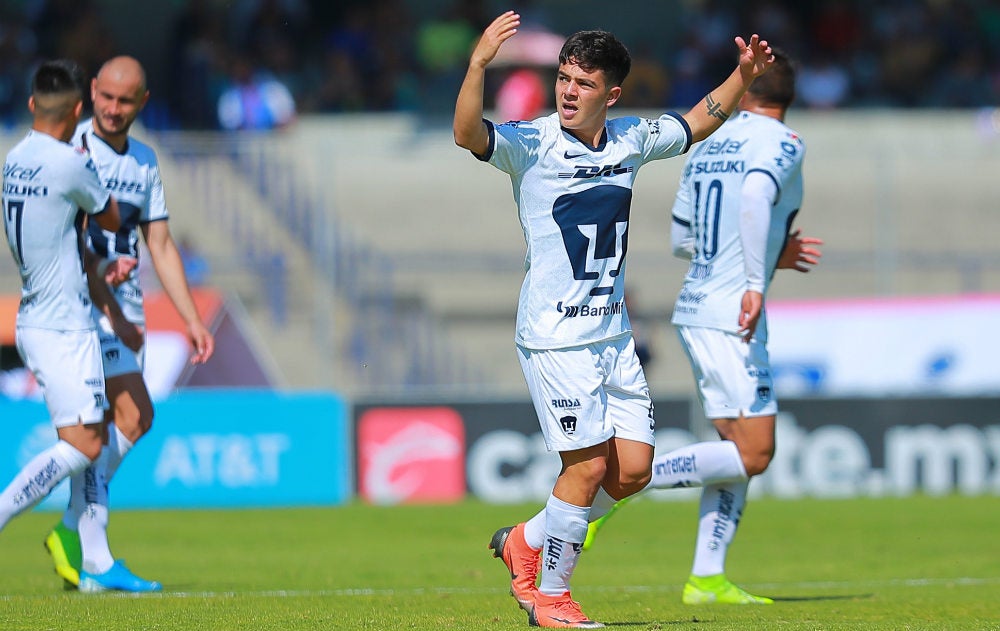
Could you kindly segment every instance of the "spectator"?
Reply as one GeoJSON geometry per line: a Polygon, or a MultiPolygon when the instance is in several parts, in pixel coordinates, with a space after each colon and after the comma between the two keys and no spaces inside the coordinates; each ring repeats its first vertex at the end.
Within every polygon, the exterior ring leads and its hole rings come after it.
{"type": "Polygon", "coordinates": [[[294,120],[296,112],[295,102],[288,88],[266,71],[255,69],[249,59],[242,55],[235,55],[232,59],[229,85],[223,91],[218,102],[218,121],[221,128],[227,130],[264,130],[283,127],[289,124],[294,120]]]}
{"type": "Polygon", "coordinates": [[[832,109],[844,104],[850,95],[850,80],[846,69],[830,58],[818,54],[801,68],[798,80],[798,96],[801,102],[806,106],[813,109],[832,109]]]}

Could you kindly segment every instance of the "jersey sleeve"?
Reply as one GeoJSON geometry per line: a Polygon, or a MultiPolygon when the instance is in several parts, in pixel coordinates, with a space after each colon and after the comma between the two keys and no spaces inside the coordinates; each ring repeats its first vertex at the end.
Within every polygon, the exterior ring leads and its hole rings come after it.
{"type": "Polygon", "coordinates": [[[749,159],[746,170],[747,174],[759,171],[770,176],[778,190],[779,198],[784,185],[792,174],[798,171],[805,156],[805,145],[801,138],[794,132],[785,127],[781,132],[774,135],[770,142],[760,142],[755,144],[756,149],[749,159]]]}
{"type": "Polygon", "coordinates": [[[70,179],[69,194],[71,200],[85,212],[92,215],[102,212],[107,206],[111,194],[102,184],[95,165],[89,154],[76,153],[68,175],[70,179]]]}
{"type": "Polygon", "coordinates": [[[487,155],[480,157],[507,174],[514,174],[523,172],[532,161],[542,143],[539,141],[543,131],[531,121],[510,121],[497,126],[487,120],[490,136],[490,145],[487,155]]]}
{"type": "Polygon", "coordinates": [[[674,256],[685,259],[690,260],[694,253],[694,237],[692,229],[693,208],[690,192],[690,168],[686,166],[680,180],[671,213],[672,217],[671,226],[671,245],[674,256]]]}
{"type": "Polygon", "coordinates": [[[154,161],[148,170],[149,188],[149,199],[140,219],[140,223],[146,223],[168,219],[168,212],[165,201],[165,196],[162,181],[160,177],[158,164],[154,161]]]}
{"type": "Polygon", "coordinates": [[[681,155],[687,152],[691,144],[692,137],[690,129],[686,121],[679,115],[673,112],[668,112],[656,119],[640,118],[637,128],[642,137],[642,150],[644,161],[660,159],[681,155]]]}
{"type": "Polygon", "coordinates": [[[763,293],[766,285],[766,260],[768,241],[768,233],[771,222],[771,208],[777,198],[778,191],[774,180],[760,171],[753,171],[744,178],[740,196],[739,233],[743,254],[744,268],[748,290],[763,293]]]}

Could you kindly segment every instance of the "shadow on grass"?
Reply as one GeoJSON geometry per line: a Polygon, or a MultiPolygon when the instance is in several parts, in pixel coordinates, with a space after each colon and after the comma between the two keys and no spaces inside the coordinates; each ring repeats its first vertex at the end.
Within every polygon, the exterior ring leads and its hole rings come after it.
{"type": "Polygon", "coordinates": [[[776,602],[801,602],[824,601],[847,600],[867,599],[872,598],[875,594],[868,593],[866,594],[828,595],[789,597],[770,597],[776,602]]]}

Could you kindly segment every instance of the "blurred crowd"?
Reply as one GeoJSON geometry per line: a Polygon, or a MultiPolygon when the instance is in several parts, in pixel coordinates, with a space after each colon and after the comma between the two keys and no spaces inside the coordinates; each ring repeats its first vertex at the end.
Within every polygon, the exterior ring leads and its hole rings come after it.
{"type": "MultiPolygon", "coordinates": [[[[282,126],[302,112],[418,111],[442,115],[448,113],[464,71],[471,44],[498,10],[496,3],[483,0],[338,0],[189,0],[176,2],[164,57],[162,76],[151,77],[154,98],[148,115],[163,127],[243,129],[282,126]]],[[[796,1],[677,0],[668,40],[629,41],[635,59],[623,106],[660,109],[691,106],[733,68],[733,34],[759,31],[800,61],[798,108],[897,107],[992,107],[1000,103],[1000,3],[990,0],[838,0],[796,1]]],[[[56,56],[76,59],[91,76],[105,59],[121,52],[109,14],[111,2],[96,0],[25,0],[0,5],[0,121],[9,126],[23,118],[28,78],[37,60],[56,56]]],[[[565,11],[566,3],[525,0],[509,4],[524,15],[524,30],[560,31],[559,11],[565,11]]],[[[492,95],[517,71],[523,86],[525,68],[508,65],[492,74],[492,95]]],[[[552,64],[528,64],[545,87],[541,107],[548,99],[552,64]]],[[[586,11],[586,0],[574,11],[586,11]]]]}

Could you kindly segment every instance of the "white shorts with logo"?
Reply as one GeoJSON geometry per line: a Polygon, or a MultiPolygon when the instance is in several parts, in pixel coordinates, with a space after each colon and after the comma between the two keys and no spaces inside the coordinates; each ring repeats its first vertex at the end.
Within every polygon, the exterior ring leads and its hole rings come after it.
{"type": "Polygon", "coordinates": [[[707,419],[768,416],[777,414],[777,403],[774,393],[768,353],[765,345],[753,338],[748,344],[737,334],[707,327],[677,326],[678,335],[691,363],[699,396],[707,419]]]}
{"type": "Polygon", "coordinates": [[[145,345],[141,347],[138,352],[131,350],[115,333],[108,317],[102,314],[94,318],[98,328],[105,378],[109,379],[127,374],[142,373],[144,365],[144,357],[145,345]]]}
{"type": "Polygon", "coordinates": [[[90,424],[103,421],[106,406],[104,379],[97,331],[59,331],[27,327],[16,327],[16,345],[22,359],[41,387],[52,423],[57,428],[75,425],[79,423],[90,424]]]}
{"type": "Polygon", "coordinates": [[[610,340],[571,348],[548,350],[534,350],[517,346],[518,355],[548,451],[570,451],[598,445],[614,437],[632,440],[653,445],[654,422],[651,398],[644,373],[636,354],[632,335],[626,335],[610,340]]]}

